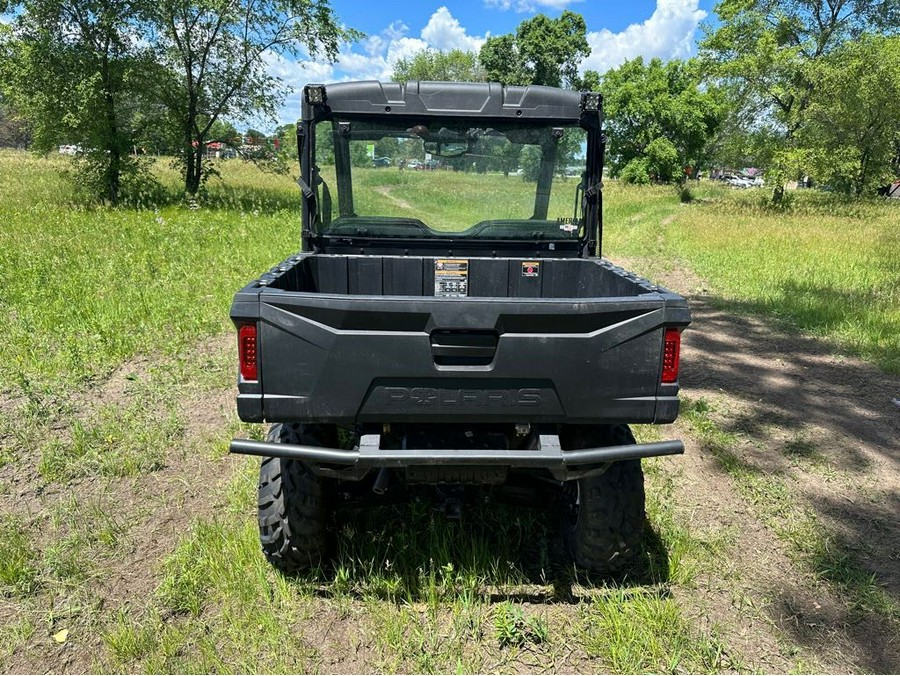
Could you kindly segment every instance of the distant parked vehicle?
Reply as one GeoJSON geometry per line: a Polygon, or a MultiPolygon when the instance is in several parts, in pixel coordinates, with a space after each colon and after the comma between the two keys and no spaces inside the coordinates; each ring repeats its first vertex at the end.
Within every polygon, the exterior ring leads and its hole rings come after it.
{"type": "Polygon", "coordinates": [[[393,165],[391,158],[387,157],[378,157],[373,159],[373,167],[388,167],[393,165]]]}
{"type": "Polygon", "coordinates": [[[412,159],[407,161],[406,166],[408,169],[418,170],[423,168],[424,164],[421,160],[412,159]]]}
{"type": "Polygon", "coordinates": [[[726,175],[723,179],[727,184],[733,187],[738,188],[750,188],[753,184],[750,180],[738,176],[730,175],[726,175]]]}
{"type": "Polygon", "coordinates": [[[65,155],[69,155],[73,156],[82,153],[82,148],[78,145],[59,145],[59,154],[65,155]]]}

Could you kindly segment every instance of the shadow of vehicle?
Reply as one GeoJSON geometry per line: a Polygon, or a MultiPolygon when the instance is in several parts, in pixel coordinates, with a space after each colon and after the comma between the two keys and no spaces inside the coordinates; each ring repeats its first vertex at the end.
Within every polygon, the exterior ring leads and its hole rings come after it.
{"type": "Polygon", "coordinates": [[[576,604],[590,597],[594,590],[603,588],[660,586],[664,594],[669,575],[668,552],[658,533],[647,522],[641,550],[633,567],[617,579],[599,577],[575,568],[569,557],[560,532],[558,515],[553,509],[529,509],[487,501],[467,507],[459,520],[449,520],[428,501],[414,498],[410,503],[365,509],[355,508],[339,512],[336,555],[332,566],[300,578],[302,583],[314,585],[314,593],[326,597],[343,594],[413,603],[436,599],[449,600],[461,597],[478,597],[492,602],[507,601],[576,604]]]}

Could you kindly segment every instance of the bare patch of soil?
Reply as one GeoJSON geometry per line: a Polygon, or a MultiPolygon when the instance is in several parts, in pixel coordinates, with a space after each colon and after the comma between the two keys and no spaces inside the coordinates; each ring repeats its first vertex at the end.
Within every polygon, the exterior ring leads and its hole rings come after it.
{"type": "MultiPolygon", "coordinates": [[[[0,602],[0,628],[21,618],[23,609],[34,618],[37,629],[29,641],[1,663],[4,671],[15,673],[85,673],[97,669],[103,651],[101,618],[108,621],[126,604],[140,608],[151,601],[159,580],[159,563],[172,551],[194,521],[220,511],[225,492],[217,489],[231,479],[236,463],[229,456],[217,457],[205,442],[226,428],[233,416],[234,396],[232,389],[201,390],[185,388],[185,430],[176,447],[169,448],[164,468],[134,477],[82,478],[63,484],[44,482],[37,471],[38,458],[30,457],[3,468],[6,491],[0,498],[2,512],[15,514],[33,530],[35,550],[44,551],[72,533],[72,526],[58,523],[61,509],[85,510],[84,518],[98,523],[86,524],[86,528],[111,526],[121,534],[113,550],[85,557],[88,579],[72,594],[60,594],[56,586],[39,590],[34,597],[0,602]],[[70,628],[69,640],[60,646],[51,635],[62,628],[70,628]],[[61,616],[47,625],[48,610],[61,616]],[[78,608],[62,609],[56,606],[60,600],[78,608]]],[[[85,420],[101,406],[126,406],[134,404],[134,382],[144,379],[158,360],[142,357],[120,367],[110,378],[91,390],[73,395],[74,417],[85,420]]],[[[231,336],[220,336],[198,344],[191,352],[197,359],[231,348],[231,336]]]]}
{"type": "MultiPolygon", "coordinates": [[[[694,324],[683,335],[681,382],[684,396],[713,402],[717,424],[739,437],[738,456],[753,470],[784,479],[798,505],[808,508],[839,537],[835,544],[850,552],[861,567],[870,572],[894,599],[900,599],[900,524],[895,516],[900,512],[900,412],[891,400],[900,390],[900,379],[852,357],[837,356],[829,344],[763,318],[728,311],[724,301],[706,294],[706,285],[690,271],[680,267],[654,276],[666,286],[689,296],[694,324]]],[[[766,646],[759,655],[766,670],[783,671],[788,667],[778,646],[784,636],[800,648],[805,662],[827,671],[863,670],[889,674],[900,669],[900,651],[896,623],[875,615],[860,615],[825,585],[793,563],[785,544],[759,522],[734,490],[729,477],[710,454],[688,439],[688,456],[668,461],[683,470],[678,505],[692,505],[692,519],[733,525],[739,535],[731,557],[737,584],[717,591],[713,582],[706,607],[711,619],[732,627],[727,640],[753,656],[752,644],[766,646]],[[735,604],[750,604],[751,614],[733,612],[735,604]],[[747,623],[766,624],[766,617],[777,630],[754,628],[747,623]],[[738,589],[746,598],[725,603],[738,589]]]]}

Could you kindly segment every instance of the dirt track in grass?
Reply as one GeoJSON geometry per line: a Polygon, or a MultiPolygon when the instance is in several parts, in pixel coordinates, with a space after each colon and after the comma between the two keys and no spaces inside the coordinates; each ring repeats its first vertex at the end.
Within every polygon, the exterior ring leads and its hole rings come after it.
{"type": "MultiPolygon", "coordinates": [[[[827,344],[761,318],[750,318],[735,310],[723,310],[705,291],[704,284],[684,269],[653,276],[690,297],[695,324],[684,334],[682,382],[686,397],[710,402],[716,424],[737,436],[736,454],[755,471],[784,480],[800,510],[811,510],[865,571],[870,571],[892,600],[900,600],[900,568],[897,514],[900,510],[900,410],[891,400],[900,396],[898,379],[854,358],[837,356],[827,344]]],[[[36,630],[0,662],[4,672],[79,672],[102,668],[104,649],[100,630],[120,607],[144,608],[159,582],[160,566],[195,519],[212,516],[221,508],[224,486],[235,469],[231,459],[183,452],[206,439],[219,438],[234,418],[231,388],[198,390],[192,398],[180,447],[170,449],[163,469],[129,478],[81,479],[65,484],[45,484],[37,473],[37,457],[20,458],[0,469],[0,511],[22,517],[37,535],[37,546],[45,548],[66,529],[52,526],[53,514],[66,499],[113,510],[128,526],[113,556],[100,553],[76,598],[89,609],[73,613],[41,590],[28,599],[0,597],[0,630],[30,615],[36,630]],[[57,645],[51,635],[64,625],[72,629],[67,643],[57,645]]],[[[676,515],[689,530],[725,530],[732,534],[726,554],[688,586],[673,586],[672,593],[686,617],[701,629],[714,628],[746,669],[763,671],[890,672],[900,671],[897,623],[875,613],[860,611],[762,520],[706,445],[691,435],[688,426],[680,422],[662,434],[686,439],[687,454],[664,461],[673,478],[676,515]]],[[[318,657],[324,671],[372,671],[376,652],[361,623],[349,639],[324,641],[318,657]]],[[[131,382],[145,378],[154,360],[139,359],[122,366],[109,380],[72,399],[85,412],[100,403],[128,403],[131,382]]],[[[310,621],[321,627],[343,625],[345,617],[324,599],[310,621]]],[[[223,355],[233,349],[230,335],[201,344],[196,351],[223,355]]],[[[587,659],[558,663],[557,668],[590,671],[601,667],[587,659]]],[[[497,668],[538,671],[533,665],[505,663],[497,668]]],[[[574,608],[560,604],[551,613],[575,613],[574,608]]],[[[4,401],[3,411],[15,413],[16,401],[4,401]]],[[[643,261],[615,261],[639,270],[643,261]]]]}
{"type": "MultiPolygon", "coordinates": [[[[683,335],[681,383],[685,397],[712,403],[716,425],[738,438],[733,452],[748,471],[782,481],[788,487],[799,513],[809,510],[832,536],[829,545],[849,555],[863,572],[871,574],[894,603],[900,600],[900,410],[892,400],[900,394],[900,379],[854,357],[837,355],[826,342],[800,334],[782,323],[741,313],[740,306],[709,295],[704,282],[685,269],[654,274],[654,279],[689,297],[694,323],[683,335]]],[[[828,577],[827,563],[805,560],[757,518],[711,451],[695,441],[681,421],[675,426],[687,440],[687,456],[667,461],[682,468],[682,506],[691,505],[692,520],[734,524],[739,533],[730,564],[740,580],[724,595],[712,585],[706,611],[712,619],[734,627],[725,643],[744,646],[745,655],[761,637],[739,638],[749,627],[732,621],[733,604],[749,603],[763,612],[760,616],[785,641],[808,655],[807,664],[828,671],[864,671],[895,674],[900,668],[900,642],[897,621],[853,607],[852,599],[821,580],[828,577]]],[[[774,658],[765,669],[785,671],[771,648],[758,655],[764,665],[766,652],[774,658]]],[[[639,267],[642,261],[624,261],[625,267],[639,267]]]]}

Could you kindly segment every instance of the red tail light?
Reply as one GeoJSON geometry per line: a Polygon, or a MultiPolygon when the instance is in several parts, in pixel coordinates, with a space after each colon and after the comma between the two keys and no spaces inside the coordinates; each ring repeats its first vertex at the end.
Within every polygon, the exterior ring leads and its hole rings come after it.
{"type": "Polygon", "coordinates": [[[240,373],[245,380],[253,381],[258,380],[258,360],[257,337],[257,325],[255,324],[245,324],[240,326],[238,336],[240,373]]]}
{"type": "Polygon", "coordinates": [[[673,328],[669,328],[665,330],[662,378],[662,383],[673,383],[677,381],[679,367],[680,353],[680,341],[681,333],[679,329],[673,328]]]}

